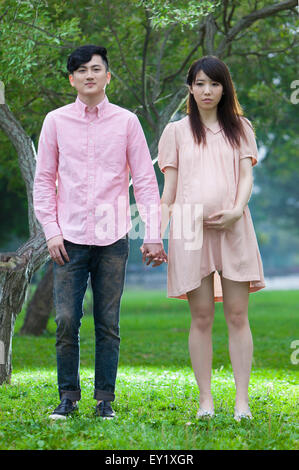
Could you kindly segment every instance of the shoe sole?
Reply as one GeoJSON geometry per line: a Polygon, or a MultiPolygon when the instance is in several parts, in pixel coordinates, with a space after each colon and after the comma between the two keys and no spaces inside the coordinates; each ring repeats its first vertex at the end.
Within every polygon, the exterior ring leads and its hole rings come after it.
{"type": "Polygon", "coordinates": [[[73,416],[78,413],[79,410],[77,408],[70,413],[66,415],[56,414],[54,413],[48,416],[52,420],[65,420],[69,417],[73,416]]]}
{"type": "Polygon", "coordinates": [[[66,420],[67,418],[67,416],[57,414],[53,414],[49,416],[49,420],[50,419],[54,421],[59,420],[66,420]]]}
{"type": "Polygon", "coordinates": [[[110,420],[116,418],[115,414],[114,416],[102,416],[98,414],[95,414],[95,415],[97,418],[106,419],[110,420]]]}

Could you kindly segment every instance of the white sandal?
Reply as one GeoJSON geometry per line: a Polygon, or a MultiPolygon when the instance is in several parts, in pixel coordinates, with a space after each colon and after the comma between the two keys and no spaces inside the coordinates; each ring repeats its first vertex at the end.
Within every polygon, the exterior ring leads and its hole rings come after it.
{"type": "Polygon", "coordinates": [[[212,411],[204,410],[204,409],[200,407],[197,412],[196,417],[197,419],[206,418],[211,418],[215,415],[214,411],[212,411]]]}
{"type": "Polygon", "coordinates": [[[235,408],[234,415],[234,419],[238,422],[239,422],[243,419],[245,419],[249,420],[253,419],[253,417],[249,408],[248,411],[244,412],[238,412],[235,408]]]}

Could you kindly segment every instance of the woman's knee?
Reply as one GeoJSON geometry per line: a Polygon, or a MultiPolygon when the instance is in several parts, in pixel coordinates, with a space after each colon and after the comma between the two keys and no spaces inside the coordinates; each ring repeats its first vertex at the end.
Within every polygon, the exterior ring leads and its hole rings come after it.
{"type": "Polygon", "coordinates": [[[212,328],[213,323],[214,319],[214,305],[206,304],[208,305],[201,305],[197,307],[193,307],[192,312],[191,310],[192,320],[192,326],[202,331],[208,330],[212,328]]]}
{"type": "Polygon", "coordinates": [[[240,329],[247,325],[248,325],[248,311],[247,307],[243,307],[239,305],[232,305],[229,307],[225,307],[224,311],[226,320],[229,327],[232,327],[236,329],[240,329]]]}

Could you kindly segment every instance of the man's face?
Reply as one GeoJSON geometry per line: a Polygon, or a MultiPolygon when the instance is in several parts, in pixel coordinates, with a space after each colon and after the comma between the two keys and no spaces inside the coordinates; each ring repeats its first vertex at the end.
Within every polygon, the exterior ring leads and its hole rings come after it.
{"type": "Polygon", "coordinates": [[[70,84],[77,90],[78,94],[84,97],[93,97],[100,96],[104,94],[106,85],[110,83],[111,76],[110,72],[106,71],[105,63],[100,55],[93,55],[90,61],[83,64],[69,76],[70,84]]]}

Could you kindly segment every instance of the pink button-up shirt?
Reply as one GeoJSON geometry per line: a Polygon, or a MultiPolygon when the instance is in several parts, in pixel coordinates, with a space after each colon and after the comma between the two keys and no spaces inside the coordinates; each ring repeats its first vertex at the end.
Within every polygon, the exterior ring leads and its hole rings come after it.
{"type": "MultiPolygon", "coordinates": [[[[110,103],[107,97],[90,111],[87,106],[77,97],[75,102],[51,111],[46,115],[40,135],[33,195],[35,213],[43,228],[47,240],[61,234],[65,239],[78,244],[99,245],[108,245],[125,236],[132,226],[129,197],[129,171],[131,174],[135,197],[139,213],[145,225],[144,243],[160,243],[160,197],[155,173],[143,130],[136,115],[125,109],[110,103]]],[[[135,230],[134,237],[139,237],[135,230]]]]}

